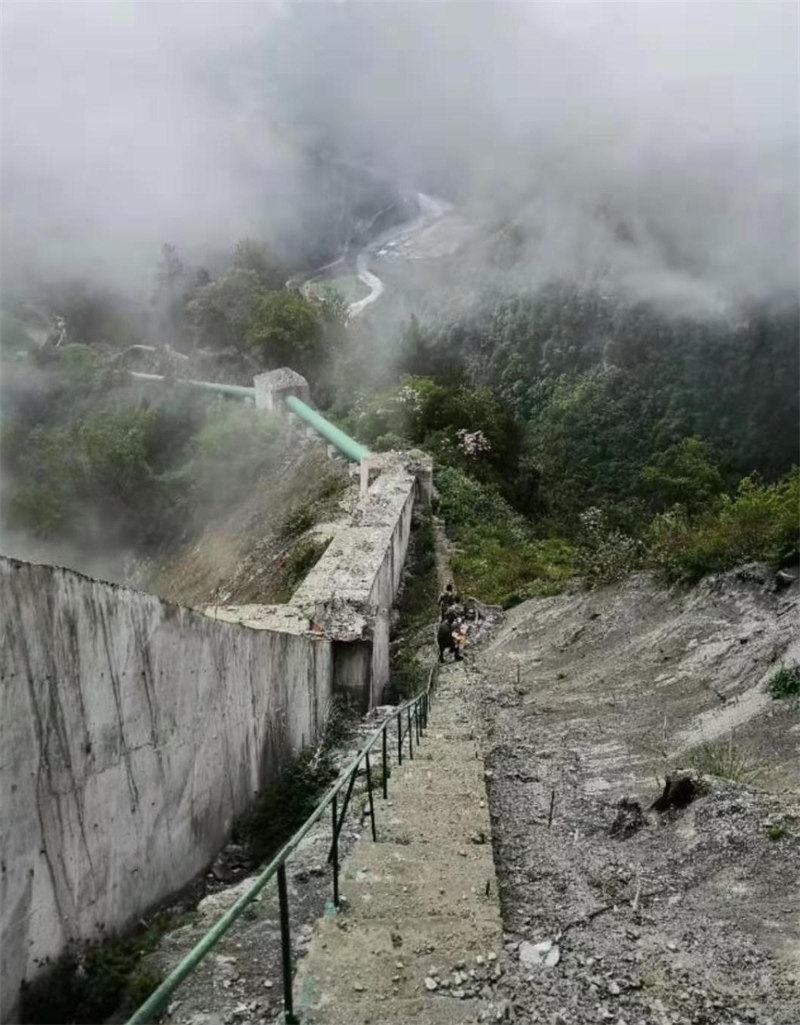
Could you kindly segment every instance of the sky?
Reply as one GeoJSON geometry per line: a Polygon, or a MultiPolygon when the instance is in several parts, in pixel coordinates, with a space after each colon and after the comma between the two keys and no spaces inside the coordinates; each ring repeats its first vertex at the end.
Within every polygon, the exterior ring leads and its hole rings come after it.
{"type": "Polygon", "coordinates": [[[516,218],[538,239],[530,262],[559,274],[588,259],[609,260],[645,291],[663,289],[672,278],[735,295],[760,295],[796,288],[798,268],[798,4],[773,2],[613,3],[228,3],[5,0],[2,7],[0,94],[1,248],[3,281],[77,274],[125,286],[146,280],[165,241],[191,256],[229,247],[243,234],[279,238],[300,230],[312,197],[308,153],[321,149],[392,178],[401,188],[442,194],[475,219],[516,218]]]}

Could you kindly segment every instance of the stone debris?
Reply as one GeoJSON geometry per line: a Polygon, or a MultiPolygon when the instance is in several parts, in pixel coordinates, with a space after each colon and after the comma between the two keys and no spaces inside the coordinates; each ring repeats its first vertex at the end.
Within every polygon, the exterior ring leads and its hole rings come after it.
{"type": "Polygon", "coordinates": [[[797,656],[796,600],[770,594],[767,584],[721,576],[673,593],[643,575],[603,589],[603,614],[565,650],[564,638],[572,637],[599,598],[582,592],[534,600],[514,608],[487,652],[479,652],[469,666],[473,701],[481,714],[494,851],[504,910],[505,971],[493,985],[494,999],[508,998],[519,1022],[547,1025],[779,1025],[800,1022],[800,983],[779,951],[797,940],[791,912],[800,871],[800,814],[797,761],[791,758],[799,727],[776,703],[749,701],[750,692],[762,693],[774,666],[797,656]],[[687,769],[690,753],[705,744],[737,748],[767,764],[766,782],[753,786],[687,769]],[[560,961],[548,970],[540,943],[548,935],[560,949],[560,961]],[[531,691],[524,701],[504,702],[520,678],[531,691]],[[551,791],[558,794],[558,816],[546,827],[551,791]],[[777,839],[769,836],[773,823],[786,824],[777,839]]]}
{"type": "Polygon", "coordinates": [[[640,803],[634,799],[626,798],[621,798],[617,806],[617,813],[610,831],[611,835],[620,839],[626,839],[634,834],[645,825],[645,820],[640,803]]]}
{"type": "Polygon", "coordinates": [[[525,941],[519,946],[519,958],[522,963],[531,966],[553,967],[559,963],[561,955],[559,946],[550,940],[545,940],[535,944],[525,941]]]}

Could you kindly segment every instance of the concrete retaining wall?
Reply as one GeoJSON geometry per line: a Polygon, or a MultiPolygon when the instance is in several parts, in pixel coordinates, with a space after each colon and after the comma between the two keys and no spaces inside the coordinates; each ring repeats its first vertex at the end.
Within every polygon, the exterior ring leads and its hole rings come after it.
{"type": "Polygon", "coordinates": [[[126,926],[147,907],[175,892],[206,866],[225,841],[235,815],[245,810],[281,760],[313,740],[322,724],[332,689],[333,657],[331,640],[306,632],[307,622],[286,617],[262,631],[225,623],[129,589],[101,583],[67,570],[0,559],[0,605],[4,615],[0,652],[0,900],[2,932],[2,1021],[13,1020],[21,979],[33,977],[45,959],[58,957],[71,941],[94,939],[126,926]]]}

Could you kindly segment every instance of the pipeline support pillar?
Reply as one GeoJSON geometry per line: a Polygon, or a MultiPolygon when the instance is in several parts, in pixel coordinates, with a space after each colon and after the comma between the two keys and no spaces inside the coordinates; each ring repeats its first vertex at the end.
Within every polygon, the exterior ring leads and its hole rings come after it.
{"type": "Polygon", "coordinates": [[[307,404],[310,400],[310,392],[308,383],[304,377],[292,369],[285,367],[257,375],[254,379],[256,408],[271,411],[281,411],[288,396],[295,396],[307,404]]]}

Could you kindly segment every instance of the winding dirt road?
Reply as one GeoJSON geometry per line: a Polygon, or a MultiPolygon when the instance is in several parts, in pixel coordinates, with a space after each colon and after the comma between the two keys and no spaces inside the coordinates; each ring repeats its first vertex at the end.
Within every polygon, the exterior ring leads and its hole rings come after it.
{"type": "Polygon", "coordinates": [[[417,197],[421,214],[409,222],[394,226],[373,239],[357,256],[356,266],[358,279],[371,291],[362,299],[348,305],[348,314],[351,319],[359,315],[369,306],[378,300],[384,291],[384,284],[378,276],[369,270],[370,260],[376,256],[399,255],[398,248],[403,246],[404,255],[408,256],[415,235],[430,226],[432,222],[442,217],[453,208],[447,201],[418,192],[417,197]]]}

